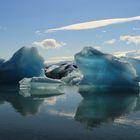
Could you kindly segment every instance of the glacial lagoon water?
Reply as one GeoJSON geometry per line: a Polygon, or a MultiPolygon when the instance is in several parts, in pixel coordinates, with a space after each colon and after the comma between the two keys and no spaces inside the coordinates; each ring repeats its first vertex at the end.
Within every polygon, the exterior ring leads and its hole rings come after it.
{"type": "Polygon", "coordinates": [[[82,92],[76,87],[64,87],[63,90],[64,94],[55,96],[39,96],[42,91],[38,91],[35,96],[32,96],[34,93],[30,96],[23,96],[19,90],[17,86],[1,86],[0,89],[0,140],[48,140],[46,139],[54,140],[58,139],[77,140],[140,140],[140,100],[139,93],[129,93],[129,94],[118,91],[118,94],[113,91],[95,91],[97,92],[91,90],[86,92],[82,92]]]}

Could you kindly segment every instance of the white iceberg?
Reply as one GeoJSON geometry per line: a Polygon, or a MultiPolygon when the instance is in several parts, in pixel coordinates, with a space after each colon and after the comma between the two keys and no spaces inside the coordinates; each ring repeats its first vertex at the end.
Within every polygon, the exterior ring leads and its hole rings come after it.
{"type": "Polygon", "coordinates": [[[42,77],[34,77],[32,78],[25,78],[20,81],[19,80],[20,88],[20,94],[26,97],[31,96],[44,96],[48,95],[46,96],[58,95],[63,94],[63,90],[62,90],[61,86],[65,84],[62,81],[54,79],[42,77]]]}

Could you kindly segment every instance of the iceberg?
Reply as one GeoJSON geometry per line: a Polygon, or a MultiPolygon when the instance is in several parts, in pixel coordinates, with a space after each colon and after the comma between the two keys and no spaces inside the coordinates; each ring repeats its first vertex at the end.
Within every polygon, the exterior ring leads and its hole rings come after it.
{"type": "Polygon", "coordinates": [[[68,85],[79,85],[83,77],[83,76],[77,68],[76,70],[74,70],[71,72],[66,76],[61,79],[62,81],[68,85]]]}
{"type": "Polygon", "coordinates": [[[76,54],[75,53],[75,58],[76,64],[83,75],[83,77],[80,83],[80,85],[93,85],[96,87],[115,87],[119,88],[123,87],[129,88],[127,87],[138,88],[139,86],[138,81],[134,80],[137,76],[136,71],[133,66],[129,63],[118,58],[110,54],[103,53],[91,47],[84,47],[82,51],[76,54]]]}
{"type": "Polygon", "coordinates": [[[22,79],[26,77],[27,78],[29,78],[35,76],[39,76],[41,74],[42,70],[43,67],[44,69],[44,61],[43,57],[40,56],[38,52],[37,48],[33,47],[29,48],[27,47],[23,47],[17,51],[12,57],[12,58],[7,61],[2,59],[0,59],[0,83],[17,83],[22,79]]]}
{"type": "Polygon", "coordinates": [[[67,76],[68,74],[77,69],[77,66],[72,62],[67,62],[58,64],[55,65],[47,66],[45,70],[45,75],[50,78],[56,79],[60,79],[67,76]]]}
{"type": "Polygon", "coordinates": [[[19,80],[20,88],[20,95],[23,95],[25,97],[31,97],[29,96],[34,97],[43,97],[47,95],[47,96],[51,96],[63,94],[64,92],[62,88],[62,85],[65,85],[64,82],[63,82],[59,80],[43,77],[34,77],[30,78],[25,78],[20,81],[19,80]]]}
{"type": "Polygon", "coordinates": [[[121,57],[121,59],[131,64],[133,64],[131,65],[135,68],[136,72],[137,75],[140,76],[140,60],[135,58],[127,57],[121,57]]]}
{"type": "Polygon", "coordinates": [[[5,60],[4,59],[0,59],[0,65],[2,65],[3,64],[5,60]]]}

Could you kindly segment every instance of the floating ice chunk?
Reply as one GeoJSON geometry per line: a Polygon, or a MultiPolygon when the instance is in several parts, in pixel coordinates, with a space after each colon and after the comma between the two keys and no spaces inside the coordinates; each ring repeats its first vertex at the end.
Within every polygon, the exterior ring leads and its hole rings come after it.
{"type": "Polygon", "coordinates": [[[76,70],[75,70],[70,73],[65,77],[64,76],[61,80],[67,84],[70,85],[79,85],[79,84],[81,81],[83,77],[83,76],[77,68],[76,70]]]}
{"type": "Polygon", "coordinates": [[[82,80],[80,84],[84,84],[91,85],[99,86],[112,87],[112,86],[119,87],[125,87],[132,86],[134,89],[134,87],[138,87],[138,82],[134,80],[136,77],[136,71],[131,64],[128,63],[123,61],[120,59],[110,54],[106,54],[99,51],[91,47],[85,47],[83,50],[75,55],[75,60],[78,67],[82,74],[84,75],[82,80]]]}
{"type": "Polygon", "coordinates": [[[54,79],[47,78],[41,77],[35,77],[31,78],[25,78],[23,79],[19,82],[20,86],[20,94],[21,94],[26,97],[31,96],[46,96],[46,95],[48,96],[63,94],[63,89],[62,91],[61,85],[65,85],[64,84],[62,81],[54,79]]]}
{"type": "Polygon", "coordinates": [[[0,83],[16,83],[25,77],[28,78],[35,76],[39,76],[41,74],[42,70],[43,67],[44,69],[44,60],[39,54],[37,50],[37,48],[33,47],[29,48],[25,47],[23,47],[17,51],[12,57],[12,58],[7,61],[5,61],[1,59],[0,62],[0,83]]]}

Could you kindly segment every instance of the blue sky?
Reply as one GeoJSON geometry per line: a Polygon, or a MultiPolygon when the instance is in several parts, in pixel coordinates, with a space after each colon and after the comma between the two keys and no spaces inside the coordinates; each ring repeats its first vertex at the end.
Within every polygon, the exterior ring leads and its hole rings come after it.
{"type": "Polygon", "coordinates": [[[120,18],[127,18],[131,17],[140,16],[140,11],[139,7],[140,3],[140,0],[77,0],[0,0],[0,56],[2,58],[8,58],[18,49],[23,46],[32,46],[33,42],[40,42],[46,39],[56,39],[59,43],[62,42],[66,44],[63,47],[50,49],[46,49],[39,47],[40,52],[45,58],[54,57],[66,56],[70,56],[81,50],[83,46],[92,46],[99,47],[103,50],[109,52],[124,51],[135,50],[140,49],[140,44],[138,38],[140,34],[140,20],[134,21],[102,27],[96,29],[80,30],[65,30],[49,33],[44,33],[49,29],[64,27],[68,25],[105,19],[120,18]],[[120,36],[124,36],[125,39],[120,40],[120,36]],[[113,40],[114,38],[114,42],[108,43],[107,41],[113,40]]]}

